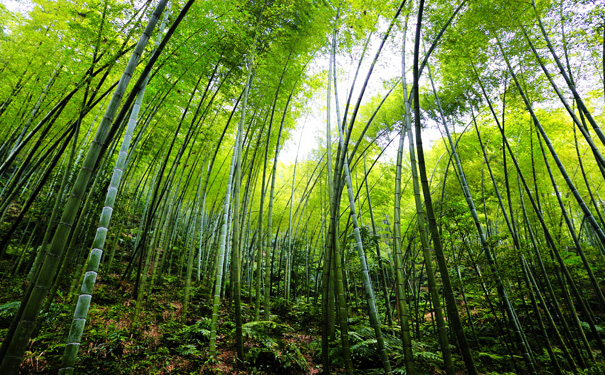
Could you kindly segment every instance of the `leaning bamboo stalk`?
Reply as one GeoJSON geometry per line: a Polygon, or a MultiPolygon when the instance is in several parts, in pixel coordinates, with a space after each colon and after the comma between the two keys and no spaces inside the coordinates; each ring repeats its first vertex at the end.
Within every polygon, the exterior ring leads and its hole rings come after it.
{"type": "MultiPolygon", "coordinates": [[[[185,281],[185,286],[183,304],[181,320],[184,325],[186,323],[189,301],[191,293],[191,289],[193,266],[196,250],[194,246],[196,233],[195,229],[191,232],[189,241],[187,243],[187,250],[188,254],[187,259],[187,267],[185,281]]],[[[191,218],[192,224],[186,225],[191,228],[196,228],[197,224],[196,222],[199,215],[200,204],[199,203],[203,177],[203,173],[200,171],[200,177],[198,181],[198,185],[193,205],[194,205],[193,213],[191,218]]],[[[205,161],[202,164],[202,172],[205,161]]]]}
{"type": "Polygon", "coordinates": [[[66,243],[81,202],[81,198],[89,184],[90,177],[95,166],[108,139],[110,127],[136,66],[166,4],[168,0],[160,0],[141,37],[122,76],[93,141],[83,165],[79,173],[61,218],[61,222],[56,231],[36,282],[32,284],[33,289],[28,299],[22,302],[23,307],[14,319],[19,319],[14,330],[10,330],[0,350],[2,361],[0,365],[0,373],[8,374],[16,372],[23,356],[34,328],[40,310],[63,256],[66,243]]]}
{"type": "MultiPolygon", "coordinates": [[[[586,314],[586,318],[592,331],[595,335],[597,343],[600,349],[605,353],[605,346],[601,338],[597,333],[597,329],[595,324],[575,283],[575,282],[563,260],[551,234],[544,220],[541,210],[533,196],[521,171],[520,167],[504,134],[503,128],[495,115],[493,108],[490,103],[490,109],[496,120],[496,123],[502,135],[503,140],[507,150],[511,156],[513,162],[518,173],[518,177],[522,183],[522,185],[526,192],[542,228],[546,238],[547,244],[554,254],[564,275],[570,286],[579,306],[586,314]]],[[[478,81],[484,96],[488,98],[482,83],[479,79],[478,81]]],[[[574,304],[568,303],[572,309],[574,304]]],[[[576,314],[574,321],[578,319],[576,314]]],[[[588,354],[593,357],[592,352],[588,354]]]]}
{"type": "MultiPolygon", "coordinates": [[[[354,227],[354,236],[360,263],[367,303],[370,315],[370,322],[375,332],[379,353],[385,373],[389,374],[392,372],[386,349],[383,335],[380,326],[381,322],[377,311],[375,299],[367,264],[359,227],[360,227],[357,216],[351,176],[348,163],[348,157],[344,154],[344,176],[348,194],[350,215],[351,215],[354,227]]],[[[342,129],[339,125],[339,141],[342,149],[344,150],[344,138],[342,129]]]]}
{"type": "MultiPolygon", "coordinates": [[[[337,160],[334,164],[334,174],[328,168],[330,215],[330,222],[328,240],[328,248],[330,252],[331,262],[327,264],[331,275],[327,275],[334,281],[334,292],[337,311],[336,316],[339,320],[341,345],[345,364],[345,371],[348,375],[353,373],[353,365],[351,357],[349,338],[349,330],[345,292],[344,278],[345,274],[343,269],[342,254],[340,250],[340,243],[338,238],[340,210],[340,195],[342,184],[340,164],[337,160]]],[[[334,88],[334,94],[337,124],[341,124],[340,114],[337,90],[338,89],[336,71],[336,30],[334,30],[332,39],[331,52],[328,94],[328,98],[331,98],[330,84],[333,80],[334,88]]],[[[328,167],[331,167],[331,119],[329,115],[331,108],[330,102],[328,102],[327,111],[326,131],[327,135],[326,144],[328,155],[328,167]]],[[[324,305],[325,310],[332,302],[331,294],[328,290],[324,297],[328,301],[324,305]]],[[[338,152],[343,152],[339,142],[338,152]]],[[[335,329],[335,324],[328,328],[335,329]]],[[[332,318],[335,315],[327,312],[332,318]]]]}
{"type": "Polygon", "coordinates": [[[429,78],[431,83],[436,102],[450,147],[450,152],[453,157],[458,175],[458,179],[460,184],[470,213],[478,233],[482,248],[491,271],[495,278],[498,294],[506,310],[516,338],[521,348],[523,357],[531,373],[536,374],[534,361],[529,344],[527,342],[522,328],[518,322],[517,316],[515,310],[508,297],[508,293],[501,277],[491,250],[480,222],[472,195],[461,163],[444,116],[431,73],[430,66],[427,65],[429,78]]]}
{"type": "MultiPolygon", "coordinates": [[[[137,122],[140,109],[149,77],[148,74],[143,81],[134,103],[120,150],[110,182],[100,220],[87,264],[87,268],[78,300],[63,357],[60,374],[69,374],[73,373],[78,350],[92,296],[101,258],[105,244],[106,237],[121,180],[123,175],[129,149],[137,122]]],[[[168,13],[165,13],[160,30],[162,30],[168,18],[168,13]]],[[[181,17],[188,10],[187,6],[181,11],[181,17]]],[[[179,24],[178,18],[173,27],[179,24]]]]}
{"type": "Polygon", "coordinates": [[[468,349],[469,348],[457,307],[449,275],[449,272],[437,226],[427,174],[421,132],[421,125],[419,83],[420,76],[419,63],[419,55],[420,39],[422,18],[424,7],[424,0],[420,0],[414,48],[413,73],[413,86],[412,91],[413,95],[416,142],[416,152],[418,159],[418,166],[422,189],[426,210],[429,231],[432,239],[435,253],[443,285],[446,302],[446,306],[451,324],[456,335],[466,366],[468,372],[472,374],[477,373],[473,358],[468,349]]]}
{"type": "Polygon", "coordinates": [[[557,374],[562,375],[562,371],[555,355],[547,333],[546,328],[538,307],[537,303],[536,298],[532,289],[532,285],[529,278],[528,271],[529,273],[529,268],[525,259],[523,255],[521,255],[521,261],[523,273],[528,287],[533,309],[534,309],[542,335],[546,343],[546,348],[552,363],[554,367],[557,374]]]}
{"type": "Polygon", "coordinates": [[[217,255],[215,271],[214,291],[212,301],[213,299],[213,305],[210,330],[209,355],[212,359],[216,354],[216,343],[218,319],[222,286],[223,274],[223,269],[225,262],[227,233],[230,220],[231,187],[233,182],[233,177],[236,159],[235,152],[232,156],[231,171],[229,175],[225,198],[223,204],[223,219],[220,233],[219,248],[217,255]]]}
{"type": "Polygon", "coordinates": [[[498,38],[497,40],[498,44],[503,55],[505,61],[517,88],[530,115],[535,125],[539,131],[546,145],[569,189],[576,200],[582,211],[591,225],[600,241],[605,244],[605,233],[596,220],[591,211],[584,201],[580,193],[571,179],[545,131],[540,122],[524,90],[523,90],[517,77],[511,66],[509,59],[502,46],[498,38]]]}
{"type": "MultiPolygon", "coordinates": [[[[530,280],[530,289],[535,289],[535,294],[538,299],[547,318],[550,325],[554,331],[556,339],[562,351],[564,356],[568,362],[572,369],[574,373],[579,371],[578,370],[577,366],[566,345],[562,337],[550,312],[534,277],[526,262],[524,260],[528,279],[530,280]]],[[[581,356],[578,357],[582,360],[581,356]]]]}
{"type": "Polygon", "coordinates": [[[549,163],[542,142],[540,138],[538,138],[544,161],[553,189],[561,210],[561,213],[566,224],[577,252],[581,259],[588,276],[593,286],[594,291],[601,306],[601,308],[605,308],[605,299],[601,291],[601,287],[598,282],[592,270],[580,243],[566,208],[563,202],[549,163]]]}
{"type": "MultiPolygon", "coordinates": [[[[549,247],[555,243],[551,239],[550,233],[544,223],[543,218],[527,185],[524,177],[516,159],[513,154],[510,146],[505,136],[503,124],[500,122],[483,84],[477,74],[477,81],[480,87],[482,93],[485,98],[497,126],[502,136],[504,151],[508,151],[514,166],[517,171],[518,180],[520,180],[519,189],[523,186],[537,215],[547,240],[549,247]]],[[[523,196],[521,195],[521,200],[522,210],[527,226],[530,239],[536,253],[536,255],[541,272],[546,276],[547,273],[531,229],[525,208],[523,196]]],[[[546,283],[554,305],[556,314],[559,316],[563,315],[555,296],[554,290],[548,278],[546,278],[546,283]]],[[[573,312],[574,319],[572,319],[580,333],[580,338],[583,342],[587,341],[583,331],[579,324],[573,303],[569,307],[573,312]]],[[[572,341],[572,348],[576,357],[580,362],[580,366],[585,367],[585,363],[575,343],[572,341]]],[[[573,340],[566,319],[561,319],[564,331],[568,337],[573,340]]]]}
{"type": "MultiPolygon", "coordinates": [[[[254,58],[256,50],[257,35],[255,35],[255,40],[252,49],[252,54],[246,82],[246,86],[244,96],[241,112],[241,117],[238,125],[234,153],[235,164],[233,194],[233,218],[231,223],[233,227],[232,234],[232,272],[234,305],[235,309],[236,337],[236,342],[237,360],[244,362],[242,317],[241,310],[241,244],[240,237],[241,225],[240,218],[241,214],[240,203],[240,192],[242,181],[242,159],[243,129],[245,125],[248,97],[254,74],[254,58]]],[[[259,17],[257,29],[257,34],[260,24],[260,17],[259,17]]]]}
{"type": "MultiPolygon", "coordinates": [[[[389,327],[393,327],[391,304],[387,286],[387,279],[385,267],[382,257],[380,245],[377,240],[376,245],[376,254],[380,271],[380,277],[382,293],[385,300],[386,310],[386,314],[387,320],[389,327]]],[[[378,232],[376,226],[370,194],[370,190],[369,185],[367,180],[368,172],[366,164],[366,159],[364,154],[364,172],[366,179],[364,184],[366,188],[366,192],[368,207],[372,229],[372,233],[376,236],[378,232]]]]}
{"type": "Polygon", "coordinates": [[[555,50],[546,31],[536,6],[535,0],[532,0],[532,4],[538,24],[548,48],[556,63],[556,64],[568,87],[571,91],[578,105],[578,107],[585,115],[600,141],[605,145],[605,135],[591,114],[578,92],[574,83],[569,75],[568,75],[555,50]]]}
{"type": "Polygon", "coordinates": [[[401,336],[404,352],[404,360],[407,374],[411,375],[415,375],[415,370],[410,331],[408,303],[406,293],[404,289],[404,281],[402,248],[400,218],[401,190],[402,192],[401,184],[404,143],[406,132],[410,127],[410,114],[409,101],[407,101],[407,86],[405,76],[406,69],[405,64],[405,51],[407,24],[408,19],[406,17],[406,25],[403,38],[402,55],[402,87],[404,103],[404,122],[399,137],[399,144],[397,149],[396,170],[396,174],[394,190],[394,233],[393,238],[394,246],[394,257],[396,289],[397,310],[400,318],[401,336]]]}
{"type": "MultiPolygon", "coordinates": [[[[209,351],[211,357],[214,357],[216,353],[216,336],[223,274],[223,267],[225,263],[226,248],[227,228],[230,224],[234,224],[232,243],[235,253],[234,265],[235,263],[236,282],[235,289],[237,344],[237,352],[239,360],[243,360],[242,322],[241,321],[241,306],[239,288],[240,277],[239,258],[240,254],[239,231],[240,222],[239,217],[239,188],[241,184],[241,154],[243,139],[243,129],[245,121],[246,106],[250,87],[252,82],[254,58],[252,58],[247,76],[246,85],[243,94],[243,106],[240,121],[236,135],[235,146],[233,153],[231,170],[229,177],[224,205],[224,220],[221,232],[215,283],[214,289],[213,306],[211,324],[211,331],[209,351]],[[229,216],[232,185],[233,187],[233,220],[229,220],[229,216]]],[[[255,42],[252,50],[253,56],[256,48],[256,35],[255,42]]]]}
{"type": "Polygon", "coordinates": [[[557,95],[575,124],[583,135],[591,150],[602,174],[605,178],[605,160],[596,146],[587,130],[580,121],[554,81],[551,75],[527,33],[524,27],[523,29],[523,33],[542,70],[550,83],[553,89],[557,95]]]}
{"type": "Polygon", "coordinates": [[[99,268],[100,261],[105,246],[105,242],[117,195],[130,145],[147,84],[146,79],[138,94],[134,104],[110,182],[93,244],[87,263],[87,267],[78,301],[62,359],[62,365],[59,374],[69,374],[73,373],[76,359],[88,312],[99,268]]]}
{"type": "MultiPolygon", "coordinates": [[[[446,373],[451,374],[455,372],[453,366],[447,333],[447,329],[444,316],[433,264],[432,255],[432,250],[429,243],[427,232],[426,215],[422,206],[421,193],[418,181],[418,174],[416,164],[415,149],[413,144],[414,137],[410,126],[409,131],[409,146],[411,169],[414,191],[414,200],[416,208],[417,224],[427,276],[427,280],[429,287],[430,300],[433,306],[434,318],[433,320],[437,327],[437,332],[443,360],[446,373]]],[[[397,222],[398,218],[396,216],[395,220],[397,232],[397,222]]],[[[395,236],[396,240],[398,235],[396,232],[395,236]]]]}

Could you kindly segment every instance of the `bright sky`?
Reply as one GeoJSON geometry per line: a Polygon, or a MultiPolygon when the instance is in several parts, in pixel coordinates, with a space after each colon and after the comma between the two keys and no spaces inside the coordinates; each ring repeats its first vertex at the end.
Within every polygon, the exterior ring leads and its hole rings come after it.
{"type": "Polygon", "coordinates": [[[0,0],[0,4],[1,3],[6,6],[7,9],[13,12],[18,11],[29,10],[32,6],[31,2],[28,0],[0,0]]]}
{"type": "MultiPolygon", "coordinates": [[[[289,140],[285,143],[284,148],[280,154],[280,161],[287,163],[294,163],[300,145],[298,160],[303,160],[313,150],[319,148],[320,142],[325,142],[326,120],[326,99],[327,81],[322,93],[317,93],[309,104],[311,111],[309,115],[301,117],[298,121],[297,129],[293,132],[289,140]]],[[[388,90],[383,87],[383,82],[389,80],[400,77],[401,73],[401,65],[400,46],[394,46],[391,41],[382,51],[372,75],[362,103],[366,103],[374,96],[383,96],[388,90]]],[[[342,113],[358,62],[358,56],[340,54],[337,58],[337,66],[339,77],[338,91],[340,108],[342,113]]],[[[359,92],[378,47],[379,40],[376,36],[369,46],[358,76],[352,99],[353,103],[357,100],[359,92]]],[[[427,151],[434,141],[442,137],[439,130],[432,127],[423,130],[423,140],[427,151]]],[[[320,56],[311,69],[311,74],[316,74],[328,68],[328,56],[320,56]]],[[[384,155],[385,160],[395,159],[398,140],[392,142],[384,155]]],[[[407,60],[408,79],[408,88],[411,84],[410,72],[411,62],[407,60]]],[[[333,107],[332,121],[332,129],[335,129],[336,117],[335,111],[333,107]]],[[[332,142],[338,142],[337,138],[333,137],[332,142]]],[[[331,105],[334,106],[334,98],[331,105]]],[[[359,127],[365,125],[360,123],[359,127]]]]}

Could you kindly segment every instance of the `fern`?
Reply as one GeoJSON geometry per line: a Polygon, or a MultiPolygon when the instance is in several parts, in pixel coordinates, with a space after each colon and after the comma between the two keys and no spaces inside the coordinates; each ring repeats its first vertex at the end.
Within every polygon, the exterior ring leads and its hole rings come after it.
{"type": "Polygon", "coordinates": [[[270,348],[277,347],[281,348],[285,346],[282,337],[286,332],[291,332],[292,328],[284,324],[280,324],[272,321],[254,321],[244,324],[242,327],[243,336],[253,340],[257,341],[265,346],[270,348]]]}
{"type": "Polygon", "coordinates": [[[373,358],[378,356],[378,353],[376,349],[377,339],[369,339],[356,344],[350,347],[352,357],[367,358],[373,358]]]}
{"type": "Polygon", "coordinates": [[[250,349],[246,356],[246,362],[253,368],[271,373],[301,373],[308,370],[308,363],[306,359],[295,344],[284,341],[284,334],[294,331],[290,326],[270,321],[255,321],[247,323],[242,326],[243,336],[258,344],[250,349]]]}
{"type": "Polygon", "coordinates": [[[0,305],[0,318],[9,318],[16,314],[20,306],[20,301],[16,301],[14,302],[10,302],[0,305]]]}
{"type": "Polygon", "coordinates": [[[285,368],[290,368],[294,370],[307,370],[308,366],[308,363],[306,359],[300,351],[300,349],[293,343],[288,343],[286,346],[285,351],[279,355],[279,359],[282,364],[285,368]]]}
{"type": "Polygon", "coordinates": [[[164,325],[165,337],[164,335],[168,347],[173,349],[177,354],[184,355],[200,355],[198,348],[203,346],[209,341],[210,335],[209,324],[210,326],[210,319],[206,318],[202,318],[190,326],[174,322],[164,325]]]}
{"type": "Polygon", "coordinates": [[[417,351],[413,353],[415,360],[436,366],[437,367],[443,367],[443,360],[441,354],[424,350],[426,351],[417,351]]]}
{"type": "Polygon", "coordinates": [[[292,307],[291,303],[287,300],[283,298],[277,298],[272,302],[272,306],[271,310],[280,316],[284,316],[288,314],[292,309],[292,307]]]}
{"type": "Polygon", "coordinates": [[[350,342],[355,342],[355,341],[359,342],[364,341],[364,337],[359,333],[351,330],[351,331],[347,332],[349,333],[349,338],[350,342]]]}
{"type": "Polygon", "coordinates": [[[201,354],[201,353],[194,344],[186,344],[178,347],[175,351],[179,354],[183,356],[197,356],[201,354]]]}

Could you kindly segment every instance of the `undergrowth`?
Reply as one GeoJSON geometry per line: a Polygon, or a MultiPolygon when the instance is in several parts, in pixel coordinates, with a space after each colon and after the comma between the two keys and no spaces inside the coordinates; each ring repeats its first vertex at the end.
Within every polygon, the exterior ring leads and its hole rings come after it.
{"type": "MultiPolygon", "coordinates": [[[[234,313],[226,302],[220,312],[217,357],[210,358],[209,351],[211,305],[207,299],[210,292],[197,286],[192,294],[189,318],[182,323],[182,283],[176,278],[162,278],[145,301],[136,330],[131,327],[135,303],[131,284],[121,282],[117,275],[100,277],[93,299],[77,362],[77,374],[142,374],[146,375],[173,374],[319,374],[321,369],[321,304],[301,299],[295,302],[279,298],[273,299],[271,321],[253,321],[255,296],[245,295],[243,306],[243,328],[245,359],[241,362],[236,360],[234,313]]],[[[64,295],[58,295],[48,311],[41,316],[42,325],[38,335],[30,344],[21,368],[21,374],[56,374],[64,347],[64,341],[71,319],[74,304],[64,295]]],[[[362,375],[383,374],[375,334],[364,315],[351,313],[349,320],[349,343],[355,372],[362,375]]],[[[415,339],[412,344],[414,363],[418,374],[443,374],[443,361],[433,325],[428,322],[417,327],[420,340],[415,339]]],[[[473,343],[476,363],[483,374],[507,374],[511,361],[521,364],[522,358],[510,356],[502,342],[496,340],[488,341],[489,336],[479,328],[480,340],[473,343]]],[[[382,325],[382,332],[394,374],[405,374],[405,364],[399,326],[382,325]]],[[[19,306],[18,279],[0,297],[0,337],[4,337],[19,306]]],[[[340,332],[337,327],[330,345],[330,357],[333,373],[344,373],[344,366],[339,338],[340,332]]],[[[456,369],[463,369],[464,365],[455,347],[451,344],[456,369]]],[[[596,367],[584,370],[583,374],[605,373],[605,368],[596,367]]],[[[546,363],[549,359],[546,353],[534,353],[539,362],[546,363]]],[[[563,359],[559,350],[556,354],[563,359]]]]}

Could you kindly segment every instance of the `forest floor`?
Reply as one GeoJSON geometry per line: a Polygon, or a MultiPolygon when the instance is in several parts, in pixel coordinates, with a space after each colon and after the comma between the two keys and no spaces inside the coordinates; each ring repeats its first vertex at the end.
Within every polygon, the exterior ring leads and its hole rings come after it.
{"type": "MultiPolygon", "coordinates": [[[[211,358],[208,353],[212,307],[209,290],[193,286],[187,319],[183,320],[183,306],[184,286],[181,278],[174,276],[162,277],[143,302],[135,326],[133,320],[136,304],[135,292],[132,284],[124,281],[116,274],[98,277],[76,366],[76,374],[140,374],[149,375],[172,374],[316,374],[322,373],[321,358],[321,307],[319,301],[300,297],[293,303],[278,297],[273,299],[271,310],[271,321],[254,321],[254,296],[243,290],[242,299],[243,332],[245,358],[244,362],[236,360],[234,311],[228,303],[224,303],[219,315],[216,358],[211,358]]],[[[21,367],[21,374],[57,374],[74,308],[74,298],[69,303],[67,295],[58,294],[54,302],[42,316],[43,323],[37,336],[30,344],[21,367]]],[[[373,330],[369,328],[368,316],[362,312],[361,305],[349,306],[349,316],[351,351],[356,374],[370,375],[382,373],[373,330]]],[[[424,375],[444,374],[441,357],[430,316],[425,316],[423,324],[416,327],[413,349],[417,373],[424,375]]],[[[513,374],[505,345],[486,330],[491,324],[480,326],[481,320],[477,320],[477,328],[480,332],[482,349],[477,352],[476,361],[482,375],[513,374]]],[[[18,307],[25,284],[23,279],[1,278],[0,283],[0,339],[4,338],[18,307]]],[[[382,326],[394,374],[406,374],[398,326],[382,326]]],[[[333,373],[344,373],[339,341],[334,341],[329,345],[333,373]]],[[[464,366],[459,359],[455,366],[465,375],[464,366]]],[[[546,364],[546,354],[541,354],[538,358],[546,364]]],[[[521,358],[512,358],[516,362],[521,363],[521,358]]]]}
{"type": "MultiPolygon", "coordinates": [[[[255,322],[244,325],[246,361],[245,365],[236,359],[234,314],[230,306],[224,304],[219,314],[219,324],[216,358],[210,359],[208,352],[211,310],[209,290],[193,287],[188,316],[184,323],[182,318],[184,285],[175,277],[164,277],[143,302],[136,326],[133,322],[136,301],[132,284],[120,280],[119,274],[98,277],[77,362],[77,373],[94,374],[280,374],[316,374],[321,372],[320,357],[320,328],[316,320],[319,310],[310,304],[294,305],[278,298],[275,303],[271,322],[255,322]]],[[[30,344],[21,367],[21,374],[55,374],[60,366],[60,361],[74,306],[67,297],[59,294],[43,317],[43,323],[38,335],[30,344]]],[[[0,281],[0,339],[4,338],[18,307],[25,281],[5,278],[0,281]]],[[[244,321],[252,321],[254,301],[244,292],[243,305],[244,321]]]]}

